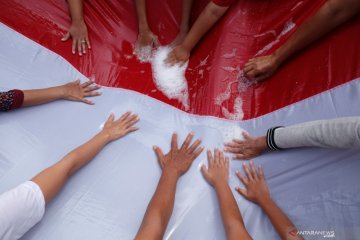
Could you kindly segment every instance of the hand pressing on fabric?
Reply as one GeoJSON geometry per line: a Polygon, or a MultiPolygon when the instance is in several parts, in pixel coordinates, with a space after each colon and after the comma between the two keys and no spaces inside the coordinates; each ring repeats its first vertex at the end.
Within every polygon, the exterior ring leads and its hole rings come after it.
{"type": "Polygon", "coordinates": [[[243,132],[242,134],[244,138],[244,140],[233,139],[231,143],[225,143],[225,147],[224,151],[227,152],[232,153],[234,154],[233,158],[236,159],[248,160],[253,158],[259,155],[267,149],[266,137],[265,136],[257,137],[253,137],[248,134],[249,133],[243,132]]]}
{"type": "Polygon", "coordinates": [[[229,172],[229,160],[226,156],[225,158],[223,153],[217,149],[215,149],[214,152],[214,158],[210,150],[207,151],[208,164],[208,168],[207,169],[205,165],[202,165],[201,171],[202,171],[204,177],[207,181],[208,183],[214,187],[217,185],[226,185],[228,184],[229,172]]]}
{"type": "Polygon", "coordinates": [[[136,48],[141,48],[149,46],[153,48],[154,47],[158,47],[159,45],[158,37],[149,29],[140,31],[136,42],[136,48]]]}
{"type": "Polygon", "coordinates": [[[103,128],[101,132],[101,134],[105,135],[109,142],[119,139],[134,131],[138,130],[140,128],[133,126],[140,121],[138,115],[134,114],[130,112],[127,112],[124,114],[118,119],[114,121],[115,117],[114,114],[111,114],[105,123],[103,128]]]}
{"type": "Polygon", "coordinates": [[[177,64],[183,65],[188,60],[190,56],[190,52],[187,48],[182,45],[180,45],[176,47],[170,52],[164,62],[170,66],[177,64]]]}
{"type": "Polygon", "coordinates": [[[245,65],[243,71],[244,69],[244,76],[250,80],[257,81],[261,81],[273,75],[279,66],[279,63],[277,59],[274,55],[266,55],[268,56],[264,56],[250,59],[245,65]]]}
{"type": "Polygon", "coordinates": [[[78,21],[74,21],[71,25],[69,31],[65,34],[61,40],[62,42],[68,41],[71,37],[72,39],[72,53],[75,54],[77,49],[79,56],[81,56],[86,53],[86,48],[91,49],[91,45],[89,40],[87,27],[83,19],[78,21]]]}
{"type": "Polygon", "coordinates": [[[95,103],[85,98],[92,97],[101,95],[101,93],[96,91],[102,87],[95,85],[91,85],[95,83],[90,80],[84,83],[80,83],[80,80],[77,80],[63,85],[47,88],[41,89],[23,90],[24,95],[23,106],[25,107],[43,104],[58,100],[64,99],[65,100],[83,102],[87,104],[93,105],[95,103]]]}
{"type": "Polygon", "coordinates": [[[246,177],[245,177],[238,171],[235,173],[244,185],[246,189],[245,189],[238,187],[236,189],[238,192],[240,194],[248,200],[260,205],[265,202],[271,199],[268,187],[264,177],[263,170],[261,164],[258,168],[257,172],[253,162],[252,162],[248,165],[244,163],[243,166],[244,172],[245,170],[246,177]]]}
{"type": "Polygon", "coordinates": [[[185,173],[190,167],[192,163],[199,155],[203,151],[203,147],[199,147],[201,140],[197,139],[194,143],[190,145],[193,135],[192,133],[188,134],[188,135],[179,150],[178,143],[177,139],[178,137],[176,133],[172,134],[171,147],[170,151],[165,155],[160,148],[154,145],[154,149],[163,172],[168,172],[175,175],[179,177],[185,173]]]}
{"type": "Polygon", "coordinates": [[[93,105],[94,103],[92,102],[85,98],[87,97],[92,97],[101,95],[101,93],[95,91],[101,88],[98,84],[93,85],[94,83],[95,82],[90,80],[86,82],[81,84],[79,79],[75,81],[71,82],[61,86],[63,94],[63,99],[73,101],[78,101],[83,102],[87,104],[93,105]]]}

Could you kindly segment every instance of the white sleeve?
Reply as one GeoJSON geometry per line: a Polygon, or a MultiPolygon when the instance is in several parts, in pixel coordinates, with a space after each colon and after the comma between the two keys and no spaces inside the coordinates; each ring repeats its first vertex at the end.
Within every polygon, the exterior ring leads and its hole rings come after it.
{"type": "Polygon", "coordinates": [[[31,181],[28,181],[11,190],[0,195],[0,240],[16,240],[20,238],[28,231],[37,223],[41,220],[44,214],[45,208],[45,202],[44,197],[41,190],[38,185],[31,181]]]}
{"type": "Polygon", "coordinates": [[[310,147],[337,148],[360,148],[360,117],[348,117],[344,118],[340,118],[329,120],[325,120],[313,121],[282,128],[278,128],[273,131],[273,141],[275,142],[275,146],[279,148],[310,147]]]}

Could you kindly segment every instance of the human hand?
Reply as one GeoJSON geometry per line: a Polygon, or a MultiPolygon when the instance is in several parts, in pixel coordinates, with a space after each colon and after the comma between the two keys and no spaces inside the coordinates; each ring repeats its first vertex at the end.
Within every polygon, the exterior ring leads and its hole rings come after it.
{"type": "Polygon", "coordinates": [[[147,29],[147,30],[140,31],[137,39],[136,44],[137,48],[148,47],[146,46],[154,47],[158,47],[159,45],[158,39],[157,37],[151,30],[147,29]]]}
{"type": "Polygon", "coordinates": [[[61,40],[62,41],[64,42],[72,38],[73,42],[72,43],[72,53],[75,54],[77,49],[79,56],[81,56],[86,53],[86,48],[92,49],[91,48],[90,39],[89,41],[87,27],[84,21],[79,21],[77,22],[73,22],[68,32],[65,34],[61,40]]]}
{"type": "Polygon", "coordinates": [[[207,151],[208,163],[208,168],[204,165],[203,164],[201,169],[204,177],[207,181],[210,184],[214,187],[218,185],[225,184],[229,183],[228,182],[229,174],[229,159],[226,157],[225,159],[223,152],[218,150],[219,149],[215,149],[214,152],[214,159],[213,157],[210,150],[207,151]]]}
{"type": "Polygon", "coordinates": [[[107,138],[109,142],[115,140],[116,140],[128,134],[137,130],[138,130],[138,127],[133,127],[139,120],[138,116],[135,114],[130,113],[132,112],[126,112],[126,113],[122,115],[119,119],[114,121],[115,115],[111,114],[105,123],[103,128],[100,134],[104,134],[107,138]]]}
{"type": "Polygon", "coordinates": [[[234,154],[233,158],[236,159],[241,159],[248,160],[253,158],[259,155],[264,151],[267,149],[266,137],[264,136],[255,138],[251,136],[248,133],[244,132],[242,134],[244,138],[244,140],[233,139],[231,143],[225,143],[225,147],[227,147],[223,150],[226,152],[232,153],[234,154]]]}
{"type": "Polygon", "coordinates": [[[79,79],[75,81],[71,82],[61,86],[63,94],[63,99],[73,101],[79,101],[84,102],[84,103],[93,105],[94,103],[93,102],[86,99],[86,97],[92,97],[101,95],[101,93],[95,91],[101,88],[100,86],[95,84],[96,85],[90,86],[95,82],[90,80],[89,81],[81,84],[79,79]]]}
{"type": "Polygon", "coordinates": [[[162,151],[159,147],[155,146],[154,145],[154,149],[163,172],[167,171],[172,173],[179,177],[187,171],[190,167],[192,163],[199,155],[202,151],[204,147],[199,147],[201,140],[198,139],[190,146],[191,141],[193,137],[192,133],[188,134],[185,140],[180,149],[179,150],[177,140],[178,136],[175,132],[172,136],[171,145],[171,149],[165,156],[162,151]]]}
{"type": "Polygon", "coordinates": [[[248,200],[260,205],[268,200],[271,200],[270,195],[268,187],[264,177],[263,170],[261,164],[258,168],[258,172],[257,172],[253,162],[252,162],[248,165],[250,165],[250,170],[247,164],[243,163],[243,168],[247,177],[243,177],[239,171],[236,172],[236,174],[241,181],[244,185],[246,189],[246,190],[242,188],[238,187],[236,189],[240,194],[248,200]]]}
{"type": "Polygon", "coordinates": [[[170,52],[165,60],[165,63],[171,66],[172,66],[179,63],[182,65],[188,60],[190,56],[190,52],[188,49],[181,45],[180,45],[176,47],[170,52]]]}
{"type": "Polygon", "coordinates": [[[273,75],[279,66],[280,65],[277,59],[274,55],[266,55],[268,56],[264,56],[250,59],[245,65],[243,71],[244,69],[244,76],[250,80],[259,81],[261,81],[273,75]]]}

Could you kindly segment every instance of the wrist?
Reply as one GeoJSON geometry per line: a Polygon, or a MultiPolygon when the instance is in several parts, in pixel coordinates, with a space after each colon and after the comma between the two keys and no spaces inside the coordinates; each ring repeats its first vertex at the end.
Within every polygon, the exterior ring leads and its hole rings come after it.
{"type": "Polygon", "coordinates": [[[80,25],[85,24],[83,17],[80,17],[72,19],[72,25],[80,25]]]}
{"type": "Polygon", "coordinates": [[[267,195],[262,197],[260,197],[262,198],[257,201],[258,205],[262,207],[263,208],[269,205],[273,202],[270,196],[271,195],[267,195]]]}
{"type": "Polygon", "coordinates": [[[274,53],[271,54],[272,59],[274,62],[276,66],[282,65],[281,64],[284,60],[284,56],[283,56],[281,48],[277,49],[274,53]]]}
{"type": "Polygon", "coordinates": [[[107,144],[107,143],[111,142],[111,137],[109,133],[103,130],[96,135],[107,144]]]}
{"type": "Polygon", "coordinates": [[[221,180],[217,180],[213,182],[213,186],[215,189],[216,190],[221,189],[227,186],[228,186],[228,182],[226,180],[222,179],[221,180]]]}
{"type": "Polygon", "coordinates": [[[162,177],[171,178],[176,179],[176,180],[180,178],[181,175],[177,169],[171,168],[165,168],[167,167],[163,168],[162,173],[162,177]]]}
{"type": "Polygon", "coordinates": [[[267,143],[266,136],[262,136],[257,138],[256,137],[255,142],[256,148],[261,152],[265,151],[268,148],[267,143]]]}

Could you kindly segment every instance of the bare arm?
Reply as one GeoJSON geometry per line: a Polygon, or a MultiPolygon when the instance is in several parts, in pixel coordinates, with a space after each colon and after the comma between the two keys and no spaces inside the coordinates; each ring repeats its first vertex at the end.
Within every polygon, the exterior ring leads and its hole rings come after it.
{"type": "Polygon", "coordinates": [[[67,181],[75,172],[88,163],[102,150],[105,145],[112,141],[120,138],[138,129],[132,126],[139,121],[137,115],[132,115],[128,112],[119,119],[114,122],[114,115],[110,115],[102,131],[100,132],[89,141],[67,154],[64,158],[52,166],[44,170],[33,178],[32,181],[38,184],[44,195],[46,204],[47,203],[52,200],[56,194],[57,194],[67,181]]]}
{"type": "Polygon", "coordinates": [[[360,11],[360,1],[356,0],[328,0],[319,10],[316,14],[303,23],[287,41],[271,55],[250,59],[248,63],[246,63],[244,68],[245,76],[254,80],[262,80],[272,75],[282,63],[290,57],[290,56],[304,48],[314,41],[318,39],[349,19],[360,11]]]}
{"type": "Polygon", "coordinates": [[[246,177],[242,176],[240,172],[236,173],[239,178],[244,185],[246,190],[239,187],[235,189],[243,196],[248,200],[253,202],[259,205],[264,210],[280,237],[284,240],[299,240],[304,239],[297,234],[297,230],[295,226],[282,210],[272,201],[264,176],[262,167],[260,165],[257,172],[253,162],[252,161],[249,168],[247,164],[243,164],[244,172],[245,170],[246,177]]]}
{"type": "Polygon", "coordinates": [[[222,7],[217,5],[212,2],[210,2],[205,8],[200,15],[192,27],[182,43],[178,46],[170,53],[165,61],[169,64],[174,64],[180,62],[185,62],[190,58],[190,53],[195,46],[207,31],[223,16],[226,11],[227,11],[228,7],[222,7]]]}
{"type": "Polygon", "coordinates": [[[182,9],[182,15],[180,27],[179,32],[177,36],[171,44],[172,46],[176,46],[182,43],[184,40],[189,30],[191,8],[193,0],[183,0],[182,9]]]}
{"type": "Polygon", "coordinates": [[[63,85],[44,89],[26,90],[23,91],[24,95],[24,99],[23,106],[32,106],[46,103],[61,99],[69,100],[74,101],[80,101],[89,104],[95,104],[85,98],[87,97],[97,96],[101,93],[93,92],[101,87],[97,85],[91,86],[94,82],[93,81],[89,81],[85,83],[81,84],[79,80],[63,85]]]}
{"type": "Polygon", "coordinates": [[[242,239],[251,239],[251,237],[246,230],[244,225],[243,220],[236,202],[231,190],[228,184],[229,172],[229,159],[227,158],[224,159],[224,154],[216,149],[215,148],[214,156],[214,160],[210,151],[207,152],[208,158],[208,169],[204,166],[202,166],[202,172],[205,178],[214,188],[217,194],[221,212],[222,220],[226,231],[227,239],[231,240],[242,239]]]}
{"type": "Polygon", "coordinates": [[[86,46],[90,49],[91,47],[90,40],[89,40],[87,27],[84,19],[83,10],[83,0],[68,0],[69,9],[71,18],[71,26],[68,32],[63,36],[62,41],[66,41],[71,38],[73,39],[72,48],[72,53],[75,54],[77,48],[78,54],[81,56],[86,53],[86,46]]]}
{"type": "Polygon", "coordinates": [[[171,149],[169,153],[164,155],[159,147],[154,147],[158,159],[163,172],[161,176],[156,190],[148,206],[143,220],[139,230],[135,238],[137,240],[149,240],[162,239],[164,234],[173,209],[177,182],[180,176],[186,172],[190,167],[192,163],[201,152],[204,149],[201,147],[199,148],[201,141],[197,140],[190,146],[193,135],[189,134],[180,149],[178,149],[177,139],[177,135],[173,133],[171,144],[171,149]]]}

